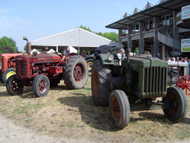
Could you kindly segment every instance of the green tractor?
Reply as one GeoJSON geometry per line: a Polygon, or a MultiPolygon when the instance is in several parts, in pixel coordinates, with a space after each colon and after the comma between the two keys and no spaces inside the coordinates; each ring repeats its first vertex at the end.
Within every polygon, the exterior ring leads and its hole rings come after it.
{"type": "Polygon", "coordinates": [[[178,122],[184,118],[186,112],[187,102],[186,97],[181,89],[173,86],[170,88],[167,81],[168,77],[168,64],[160,59],[151,57],[151,55],[141,55],[130,57],[126,53],[124,49],[118,46],[103,46],[96,49],[95,54],[95,61],[92,70],[92,78],[91,82],[92,90],[92,95],[93,101],[96,106],[109,106],[111,112],[111,116],[117,128],[121,129],[127,126],[130,120],[130,108],[138,105],[142,105],[147,108],[150,108],[154,100],[158,98],[162,99],[160,103],[162,106],[163,111],[168,120],[174,123],[178,122]]]}

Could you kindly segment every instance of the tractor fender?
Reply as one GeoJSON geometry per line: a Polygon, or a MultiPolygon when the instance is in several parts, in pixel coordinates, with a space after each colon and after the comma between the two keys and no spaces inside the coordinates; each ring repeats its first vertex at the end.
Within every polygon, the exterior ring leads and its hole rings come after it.
{"type": "Polygon", "coordinates": [[[7,73],[6,78],[7,79],[14,75],[16,75],[16,72],[15,71],[11,71],[7,73]]]}
{"type": "Polygon", "coordinates": [[[3,83],[6,83],[7,79],[13,75],[17,74],[16,73],[14,69],[15,68],[8,68],[10,69],[6,69],[8,70],[2,74],[2,79],[3,83]]]}

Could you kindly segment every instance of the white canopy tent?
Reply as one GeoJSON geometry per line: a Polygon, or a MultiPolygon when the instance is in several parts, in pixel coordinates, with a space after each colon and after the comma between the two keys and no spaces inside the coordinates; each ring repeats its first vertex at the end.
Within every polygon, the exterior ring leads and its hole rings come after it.
{"type": "Polygon", "coordinates": [[[111,40],[108,39],[91,32],[85,30],[80,28],[76,28],[60,33],[59,33],[45,37],[40,38],[36,40],[31,41],[32,46],[55,46],[55,47],[59,46],[63,46],[82,47],[98,47],[102,45],[106,45],[111,43],[111,40]]]}

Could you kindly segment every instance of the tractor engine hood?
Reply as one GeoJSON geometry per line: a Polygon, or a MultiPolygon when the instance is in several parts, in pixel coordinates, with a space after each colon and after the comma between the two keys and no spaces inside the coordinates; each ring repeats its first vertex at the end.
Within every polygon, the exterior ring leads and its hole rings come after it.
{"type": "Polygon", "coordinates": [[[25,55],[19,56],[15,59],[17,60],[21,60],[30,61],[32,63],[42,63],[55,62],[59,62],[62,58],[63,57],[55,54],[39,54],[35,56],[29,55],[25,55]]]}
{"type": "Polygon", "coordinates": [[[137,67],[137,65],[138,65],[143,68],[144,66],[144,68],[148,67],[146,68],[151,67],[167,67],[168,65],[168,63],[164,61],[157,58],[141,56],[137,57],[130,57],[129,60],[130,65],[133,66],[137,67]]]}

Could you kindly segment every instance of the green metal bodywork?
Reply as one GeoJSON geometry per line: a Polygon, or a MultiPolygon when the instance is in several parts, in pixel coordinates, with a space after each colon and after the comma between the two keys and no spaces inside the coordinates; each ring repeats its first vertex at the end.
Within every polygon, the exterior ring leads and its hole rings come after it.
{"type": "Polygon", "coordinates": [[[164,61],[157,58],[153,58],[149,56],[146,55],[142,56],[130,57],[127,59],[123,59],[121,65],[119,65],[119,59],[115,58],[115,54],[110,52],[110,53],[103,54],[99,54],[99,58],[101,61],[103,65],[109,66],[113,68],[114,67],[116,68],[116,72],[117,72],[117,68],[120,73],[121,79],[125,79],[121,87],[120,88],[125,91],[128,95],[129,96],[135,96],[141,98],[150,98],[163,97],[166,95],[167,89],[167,70],[168,66],[167,62],[164,61]],[[108,58],[111,56],[114,56],[113,60],[109,60],[112,58],[108,58]],[[120,69],[122,69],[121,72],[119,70],[120,69]]]}
{"type": "Polygon", "coordinates": [[[133,94],[135,90],[137,96],[140,96],[141,98],[145,98],[162,97],[166,95],[167,90],[167,70],[168,66],[167,62],[164,61],[157,58],[133,57],[128,59],[130,60],[129,61],[125,63],[124,61],[123,65],[126,69],[126,71],[131,71],[133,72],[129,72],[130,74],[127,72],[125,74],[126,76],[124,77],[128,78],[130,76],[136,76],[136,81],[130,81],[124,86],[131,85],[130,89],[129,87],[128,89],[128,93],[133,94]],[[144,87],[145,89],[145,83],[152,88],[152,87],[156,88],[160,88],[160,87],[165,89],[164,91],[160,91],[157,89],[154,91],[149,92],[145,92],[144,87]],[[145,76],[145,69],[151,69],[149,73],[147,75],[149,76],[145,76]],[[160,78],[161,78],[160,74],[163,74],[164,74],[165,78],[159,79],[160,78]],[[164,73],[160,70],[160,72],[159,69],[163,69],[165,70],[164,73]],[[135,75],[133,74],[138,73],[135,75]],[[158,83],[155,82],[159,81],[158,82],[158,83]],[[157,73],[156,71],[157,69],[157,73]]]}
{"type": "Polygon", "coordinates": [[[99,58],[100,58],[103,65],[116,65],[119,63],[117,63],[113,60],[109,60],[110,57],[114,57],[114,55],[110,53],[107,53],[103,54],[99,54],[99,58]]]}

